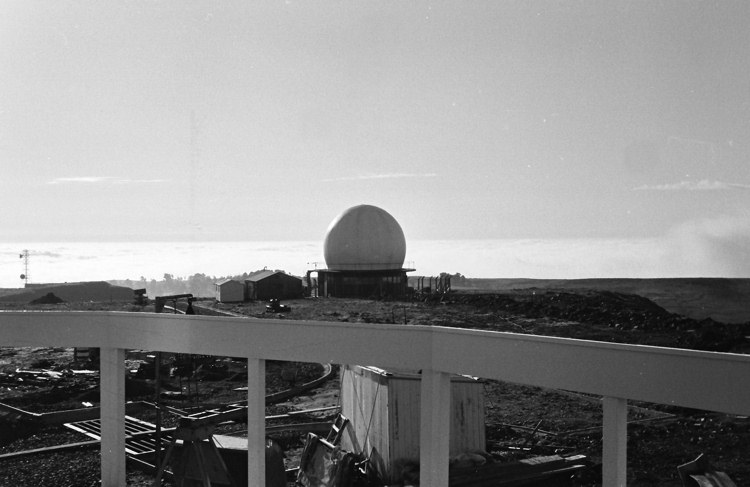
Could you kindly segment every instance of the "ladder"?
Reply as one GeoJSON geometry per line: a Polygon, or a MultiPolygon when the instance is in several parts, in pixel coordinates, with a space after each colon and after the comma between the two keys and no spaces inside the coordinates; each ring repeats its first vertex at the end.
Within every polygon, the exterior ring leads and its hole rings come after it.
{"type": "Polygon", "coordinates": [[[340,441],[344,431],[346,427],[350,420],[340,413],[339,413],[333,423],[329,432],[325,438],[326,441],[333,445],[338,445],[340,441]]]}

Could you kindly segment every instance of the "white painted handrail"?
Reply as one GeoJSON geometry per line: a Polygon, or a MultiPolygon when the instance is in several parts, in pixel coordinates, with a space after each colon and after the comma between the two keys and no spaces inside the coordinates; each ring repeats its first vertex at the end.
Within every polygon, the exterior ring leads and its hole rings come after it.
{"type": "Polygon", "coordinates": [[[4,346],[102,347],[102,486],[125,485],[124,432],[120,424],[124,416],[123,358],[125,349],[142,349],[248,358],[248,381],[249,473],[250,485],[263,485],[263,407],[265,360],[280,360],[375,365],[386,368],[406,368],[423,371],[422,394],[435,400],[422,402],[422,432],[420,436],[422,473],[432,486],[447,486],[447,438],[439,424],[446,422],[445,398],[449,391],[445,373],[462,373],[486,378],[601,395],[604,399],[604,423],[603,472],[605,486],[625,486],[626,451],[625,447],[627,399],[738,414],[750,415],[750,356],[504,333],[439,327],[294,321],[114,312],[0,312],[0,343],[4,346]]]}

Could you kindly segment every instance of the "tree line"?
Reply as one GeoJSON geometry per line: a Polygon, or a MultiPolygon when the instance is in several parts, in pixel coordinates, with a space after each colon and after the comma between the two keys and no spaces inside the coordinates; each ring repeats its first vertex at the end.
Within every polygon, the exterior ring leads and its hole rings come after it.
{"type": "Polygon", "coordinates": [[[215,283],[219,282],[226,279],[231,279],[242,282],[257,271],[230,276],[211,276],[201,273],[197,273],[187,277],[175,276],[166,272],[161,280],[151,279],[142,276],[137,280],[130,279],[118,280],[109,280],[108,282],[113,285],[126,287],[134,289],[146,289],[146,293],[150,297],[181,294],[192,294],[196,297],[213,297],[215,294],[215,283]]]}

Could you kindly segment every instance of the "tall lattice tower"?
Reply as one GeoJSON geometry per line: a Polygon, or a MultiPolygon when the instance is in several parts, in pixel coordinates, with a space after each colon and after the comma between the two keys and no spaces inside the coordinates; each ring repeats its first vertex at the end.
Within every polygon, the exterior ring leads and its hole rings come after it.
{"type": "Polygon", "coordinates": [[[23,259],[24,271],[20,276],[21,279],[24,280],[24,287],[27,287],[30,278],[28,269],[29,265],[29,251],[25,248],[20,255],[19,253],[19,258],[23,259]]]}

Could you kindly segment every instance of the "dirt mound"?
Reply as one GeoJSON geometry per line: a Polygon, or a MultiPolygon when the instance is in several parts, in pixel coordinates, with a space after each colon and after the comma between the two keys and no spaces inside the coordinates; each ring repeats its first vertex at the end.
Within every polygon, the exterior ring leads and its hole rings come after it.
{"type": "Polygon", "coordinates": [[[39,298],[32,300],[29,304],[58,304],[64,302],[64,300],[54,295],[54,293],[50,292],[45,295],[39,298]]]}
{"type": "Polygon", "coordinates": [[[608,291],[627,294],[636,294],[650,299],[668,311],[699,320],[710,318],[725,323],[742,323],[750,321],[750,308],[746,304],[750,296],[750,279],[733,278],[630,278],[568,279],[558,279],[463,278],[452,280],[453,291],[488,292],[508,293],[520,290],[551,290],[573,292],[583,292],[587,290],[608,291]]]}
{"type": "MultiPolygon", "coordinates": [[[[639,295],[606,291],[592,291],[576,292],[529,289],[512,293],[456,293],[449,296],[450,303],[463,304],[498,313],[523,316],[534,319],[543,318],[576,322],[589,325],[605,326],[623,331],[638,330],[645,332],[667,332],[680,334],[680,346],[686,348],[725,352],[744,346],[746,342],[745,336],[750,335],[750,323],[738,324],[721,323],[710,319],[697,320],[669,312],[652,301],[639,295]]],[[[429,303],[444,300],[445,296],[433,295],[427,298],[429,303]]]]}

